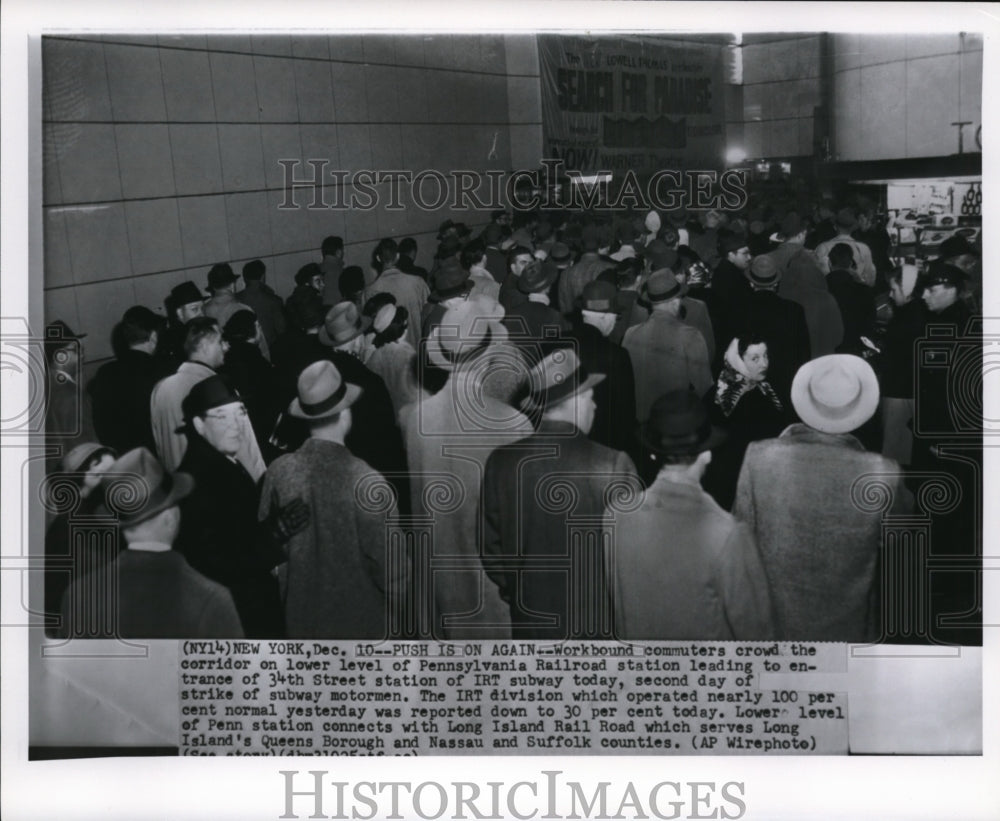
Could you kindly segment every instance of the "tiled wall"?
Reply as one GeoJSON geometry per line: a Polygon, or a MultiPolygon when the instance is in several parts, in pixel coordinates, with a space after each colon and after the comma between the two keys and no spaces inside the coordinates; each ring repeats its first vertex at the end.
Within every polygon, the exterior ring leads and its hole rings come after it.
{"type": "Polygon", "coordinates": [[[744,148],[749,158],[807,156],[813,153],[814,107],[820,104],[820,35],[745,35],[742,49],[743,83],[742,87],[744,148]]]}
{"type": "Polygon", "coordinates": [[[951,122],[972,121],[965,129],[965,151],[975,150],[974,133],[981,120],[982,72],[982,38],[979,34],[945,34],[897,35],[884,36],[840,34],[832,35],[834,58],[834,124],[836,160],[865,160],[927,157],[949,155],[958,152],[958,132],[951,122]]]}
{"type": "MultiPolygon", "coordinates": [[[[45,320],[60,318],[88,334],[85,359],[91,363],[110,356],[108,333],[123,311],[135,303],[158,308],[173,285],[190,278],[201,286],[212,263],[229,260],[236,268],[258,256],[268,265],[268,280],[281,295],[291,292],[294,272],[305,262],[317,260],[320,240],[331,233],[346,238],[346,263],[367,265],[375,243],[383,236],[415,236],[420,247],[418,262],[429,264],[438,223],[449,217],[481,225],[489,215],[448,208],[428,212],[412,206],[407,184],[401,185],[403,210],[387,210],[388,184],[377,186],[381,206],[373,210],[306,209],[314,194],[300,189],[293,194],[298,209],[278,209],[286,196],[282,159],[327,159],[326,170],[506,170],[537,166],[542,152],[537,54],[532,36],[186,36],[46,38],[43,42],[45,320]]],[[[353,189],[338,190],[331,175],[319,200],[329,203],[348,200],[353,189]]],[[[299,164],[296,179],[312,177],[312,167],[299,164]]]]}

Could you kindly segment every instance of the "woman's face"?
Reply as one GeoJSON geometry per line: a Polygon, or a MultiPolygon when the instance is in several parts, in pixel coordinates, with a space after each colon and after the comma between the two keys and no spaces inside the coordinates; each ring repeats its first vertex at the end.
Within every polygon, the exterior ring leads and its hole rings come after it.
{"type": "Polygon", "coordinates": [[[748,346],[742,358],[746,366],[750,378],[755,381],[760,381],[765,378],[769,363],[767,348],[766,344],[762,343],[748,346]]]}

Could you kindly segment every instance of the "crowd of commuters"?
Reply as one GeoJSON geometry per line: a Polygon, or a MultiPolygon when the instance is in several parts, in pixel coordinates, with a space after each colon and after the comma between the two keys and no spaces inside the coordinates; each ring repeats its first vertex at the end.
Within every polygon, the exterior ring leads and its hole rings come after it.
{"type": "MultiPolygon", "coordinates": [[[[958,347],[975,353],[968,283],[981,281],[979,252],[962,239],[950,240],[913,282],[889,256],[889,239],[866,209],[807,212],[786,209],[618,214],[560,211],[496,213],[483,229],[446,221],[429,267],[419,267],[416,242],[383,238],[367,260],[347,260],[341,237],[323,239],[318,261],[301,267],[285,299],[270,289],[263,261],[213,265],[204,285],[181,281],[165,297],[165,316],[149,305],[130,308],[110,332],[115,356],[79,385],[81,337],[57,319],[47,334],[49,431],[74,429],[65,418],[83,408],[86,442],[68,441],[53,472],[74,482],[79,504],[53,518],[47,534],[46,608],[54,634],[83,636],[83,610],[107,607],[102,635],[157,637],[471,638],[778,639],[869,641],[883,636],[883,515],[910,513],[918,480],[934,471],[957,475],[966,492],[952,515],[970,544],[975,538],[976,495],[947,452],[964,431],[954,407],[958,347]],[[74,535],[79,517],[100,512],[116,515],[120,552],[97,560],[74,535]],[[883,507],[859,503],[858,483],[876,476],[890,497],[883,507]],[[919,342],[944,327],[948,351],[918,358],[919,342]],[[115,596],[103,595],[94,575],[116,574],[115,596]],[[124,508],[112,485],[132,481],[136,489],[124,508]]],[[[962,392],[976,421],[976,388],[962,392]]]]}

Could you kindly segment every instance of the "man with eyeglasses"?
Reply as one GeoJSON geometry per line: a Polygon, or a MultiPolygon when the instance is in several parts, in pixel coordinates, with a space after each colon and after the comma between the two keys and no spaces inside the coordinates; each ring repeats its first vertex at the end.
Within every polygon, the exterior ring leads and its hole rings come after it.
{"type": "Polygon", "coordinates": [[[271,638],[284,636],[284,622],[276,575],[270,571],[284,560],[280,547],[308,521],[308,508],[298,498],[275,510],[267,521],[258,523],[259,485],[237,459],[248,414],[240,396],[220,376],[212,376],[196,384],[183,401],[184,427],[189,443],[179,470],[195,478],[195,491],[181,503],[181,526],[177,547],[193,568],[230,589],[247,638],[271,638]]]}

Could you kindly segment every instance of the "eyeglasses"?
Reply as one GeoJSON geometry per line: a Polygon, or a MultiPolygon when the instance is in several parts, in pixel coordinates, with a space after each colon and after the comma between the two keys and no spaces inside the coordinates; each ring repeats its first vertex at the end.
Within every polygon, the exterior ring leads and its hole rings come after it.
{"type": "Polygon", "coordinates": [[[206,413],[204,418],[218,422],[231,423],[236,423],[241,421],[247,417],[248,413],[245,407],[241,405],[238,409],[231,411],[210,413],[206,413]]]}

